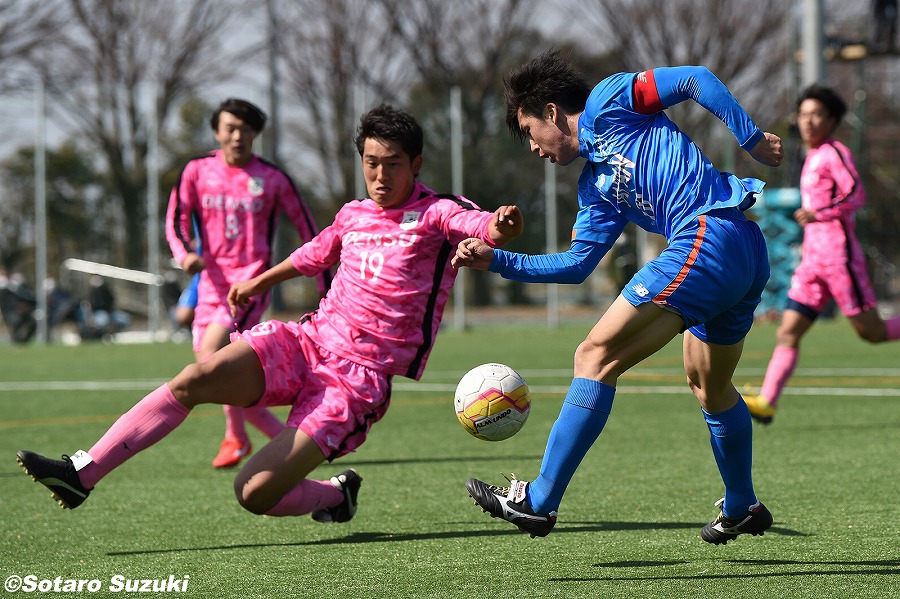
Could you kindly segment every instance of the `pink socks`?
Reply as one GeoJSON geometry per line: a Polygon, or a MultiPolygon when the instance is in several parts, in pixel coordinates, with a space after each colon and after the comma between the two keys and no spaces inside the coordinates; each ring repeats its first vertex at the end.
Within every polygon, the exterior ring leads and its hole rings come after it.
{"type": "Polygon", "coordinates": [[[892,319],[885,321],[885,326],[888,340],[891,341],[900,339],[900,316],[892,319]]]}
{"type": "Polygon", "coordinates": [[[228,405],[223,405],[226,421],[226,437],[230,437],[245,443],[248,439],[245,424],[245,420],[261,431],[269,438],[273,438],[284,428],[284,424],[268,409],[256,407],[245,408],[228,405]]]}
{"type": "Polygon", "coordinates": [[[772,406],[777,405],[778,400],[788,380],[791,376],[797,364],[799,353],[798,348],[778,345],[775,349],[768,365],[763,385],[760,392],[772,406]]]}
{"type": "Polygon", "coordinates": [[[285,424],[280,421],[271,411],[265,408],[253,407],[244,409],[244,416],[247,422],[254,426],[269,438],[272,439],[285,428],[285,424]]]}
{"type": "Polygon", "coordinates": [[[118,419],[89,451],[92,461],[78,471],[79,478],[84,486],[89,489],[110,472],[135,454],[152,445],[164,437],[181,423],[189,413],[189,409],[179,402],[172,393],[167,384],[163,385],[149,394],[118,419]]]}
{"type": "Polygon", "coordinates": [[[244,415],[245,408],[236,406],[227,405],[223,405],[223,411],[225,415],[226,425],[226,437],[237,439],[238,441],[245,442],[249,439],[246,431],[244,415]]]}
{"type": "Polygon", "coordinates": [[[344,499],[344,494],[329,481],[324,481],[305,479],[290,490],[280,499],[278,503],[264,514],[272,516],[297,516],[312,512],[319,509],[333,507],[341,503],[344,499]]]}
{"type": "MultiPolygon", "coordinates": [[[[799,350],[792,347],[777,345],[768,365],[764,381],[760,393],[773,406],[777,405],[779,398],[782,393],[798,362],[799,350]]],[[[888,341],[900,340],[900,317],[885,321],[886,336],[888,341]]]]}

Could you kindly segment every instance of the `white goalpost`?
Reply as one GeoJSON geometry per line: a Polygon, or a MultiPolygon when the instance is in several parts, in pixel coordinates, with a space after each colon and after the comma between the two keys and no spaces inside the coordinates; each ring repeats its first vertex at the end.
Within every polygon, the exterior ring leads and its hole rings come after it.
{"type": "Polygon", "coordinates": [[[68,270],[86,273],[148,285],[161,286],[164,282],[164,276],[147,272],[123,268],[110,265],[71,258],[63,261],[63,267],[68,270]]]}

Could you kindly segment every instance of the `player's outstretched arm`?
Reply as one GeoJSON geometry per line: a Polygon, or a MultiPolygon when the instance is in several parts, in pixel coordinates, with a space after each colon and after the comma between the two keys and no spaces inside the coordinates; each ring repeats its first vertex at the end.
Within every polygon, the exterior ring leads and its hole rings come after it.
{"type": "Polygon", "coordinates": [[[560,253],[530,255],[490,248],[487,244],[476,239],[467,239],[460,243],[451,264],[456,268],[467,266],[481,270],[492,270],[507,279],[528,282],[579,284],[587,278],[611,247],[611,243],[602,243],[574,240],[568,251],[560,253]]]}
{"type": "Polygon", "coordinates": [[[713,114],[728,126],[741,146],[759,161],[770,166],[778,166],[781,161],[775,162],[775,140],[780,153],[780,139],[770,133],[764,133],[755,123],[722,82],[708,69],[702,66],[679,66],[657,68],[635,80],[635,91],[645,104],[636,107],[639,112],[648,113],[657,108],[667,108],[689,99],[695,102],[713,114]],[[769,138],[764,145],[760,145],[761,140],[769,138]]]}
{"type": "Polygon", "coordinates": [[[764,131],[763,136],[749,152],[752,157],[759,162],[768,166],[775,167],[780,166],[784,157],[784,153],[781,138],[774,134],[764,131]]]}
{"type": "Polygon", "coordinates": [[[232,285],[227,296],[227,300],[232,316],[236,316],[238,309],[242,308],[247,304],[251,297],[263,294],[276,284],[300,275],[291,262],[289,257],[281,263],[271,268],[250,280],[238,282],[232,285]]]}

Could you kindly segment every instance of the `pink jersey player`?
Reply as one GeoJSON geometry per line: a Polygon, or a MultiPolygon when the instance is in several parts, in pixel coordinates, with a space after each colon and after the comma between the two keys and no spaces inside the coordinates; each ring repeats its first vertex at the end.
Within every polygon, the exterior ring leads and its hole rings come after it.
{"type": "Polygon", "coordinates": [[[493,216],[463,197],[439,196],[417,181],[408,200],[398,206],[386,208],[370,198],[344,204],[329,227],[289,256],[290,267],[309,277],[332,265],[340,264],[333,284],[317,310],[302,317],[298,323],[266,321],[245,332],[233,335],[253,346],[266,372],[266,391],[257,406],[294,405],[286,424],[300,428],[316,442],[330,461],[356,448],[365,438],[368,428],[382,417],[387,407],[391,376],[398,375],[418,380],[425,368],[457,270],[449,264],[454,249],[461,240],[474,236],[496,246],[490,233],[493,216]],[[344,367],[339,386],[310,383],[309,363],[318,361],[296,350],[297,346],[318,348],[344,367]],[[322,397],[310,407],[311,397],[322,397]]]}
{"type": "Polygon", "coordinates": [[[147,395],[118,420],[88,452],[80,451],[63,460],[52,460],[28,450],[17,453],[21,465],[38,481],[50,488],[64,507],[75,508],[85,500],[97,482],[136,453],[167,436],[198,404],[223,403],[239,407],[290,405],[286,426],[243,465],[234,482],[236,498],[244,508],[259,515],[294,516],[309,513],[318,522],[346,522],[355,516],[362,477],[351,467],[324,481],[306,478],[318,466],[355,450],[365,440],[371,426],[382,418],[390,403],[392,379],[396,375],[419,379],[429,355],[456,272],[450,262],[458,243],[474,237],[494,247],[517,237],[523,231],[522,214],[516,206],[501,206],[491,214],[463,197],[438,195],[416,179],[422,164],[423,132],[411,114],[383,104],[363,115],[356,138],[369,198],[349,202],[339,210],[333,223],[279,264],[257,276],[231,286],[228,303],[236,312],[278,283],[297,276],[315,276],[338,264],[333,284],[316,311],[302,316],[297,322],[267,321],[232,336],[232,342],[203,362],[191,364],[170,381],[147,395]]]}
{"type": "Polygon", "coordinates": [[[489,238],[490,216],[465,198],[450,196],[439,196],[418,181],[409,200],[398,207],[385,210],[370,199],[349,202],[337,214],[333,224],[323,230],[313,241],[297,249],[291,256],[292,265],[302,274],[312,276],[321,270],[323,264],[341,264],[332,289],[302,326],[312,340],[345,358],[388,373],[420,379],[456,274],[447,259],[461,240],[467,237],[489,238]]]}
{"type": "MultiPolygon", "coordinates": [[[[254,277],[271,266],[273,235],[279,212],[283,212],[295,226],[303,241],[310,239],[318,232],[313,217],[288,176],[279,168],[254,155],[243,167],[228,165],[219,150],[204,157],[188,162],[171,194],[166,221],[166,235],[175,260],[181,264],[199,243],[204,264],[198,290],[198,303],[193,323],[194,349],[198,350],[206,328],[211,322],[231,329],[235,322],[240,330],[256,324],[269,302],[269,296],[261,297],[235,320],[229,312],[226,299],[229,288],[233,283],[254,277]],[[195,221],[197,225],[197,239],[193,238],[195,221]]],[[[319,276],[319,289],[323,294],[327,287],[327,272],[319,276]]]]}
{"type": "Polygon", "coordinates": [[[800,187],[802,202],[794,217],[804,230],[801,262],[793,275],[786,308],[777,332],[777,344],[769,363],[760,393],[744,397],[752,416],[766,425],[772,421],[780,397],[798,362],[800,341],[832,298],[861,338],[872,343],[879,343],[900,338],[900,318],[883,321],[878,313],[876,296],[868,274],[865,255],[855,233],[855,212],[865,204],[866,196],[850,150],[831,136],[847,110],[843,100],[830,88],[814,85],[804,91],[798,103],[798,127],[808,152],[802,169],[800,187]]]}
{"type": "MultiPolygon", "coordinates": [[[[251,327],[259,322],[271,299],[268,294],[256,298],[237,314],[232,315],[227,304],[227,294],[233,283],[254,277],[271,266],[274,230],[280,212],[288,216],[304,242],[318,232],[313,218],[289,177],[280,169],[252,153],[253,141],[265,124],[266,117],[256,106],[243,100],[227,99],[214,113],[210,123],[221,146],[219,150],[188,162],[172,191],[166,217],[166,233],[174,258],[188,272],[200,275],[192,326],[193,347],[197,361],[203,361],[229,342],[230,332],[251,327]]],[[[245,418],[270,438],[281,430],[283,424],[266,410],[225,406],[226,432],[212,466],[219,468],[232,467],[252,451],[251,443],[244,423],[245,418]]],[[[318,290],[323,294],[331,281],[328,271],[318,274],[318,290]]]]}
{"type": "Polygon", "coordinates": [[[865,204],[866,195],[849,149],[837,140],[827,139],[817,146],[809,149],[802,170],[800,186],[802,203],[800,218],[810,215],[804,227],[804,233],[801,262],[794,274],[788,296],[790,300],[806,307],[816,314],[820,313],[832,297],[845,315],[854,316],[877,305],[873,287],[869,279],[864,252],[855,234],[855,212],[865,204]]]}

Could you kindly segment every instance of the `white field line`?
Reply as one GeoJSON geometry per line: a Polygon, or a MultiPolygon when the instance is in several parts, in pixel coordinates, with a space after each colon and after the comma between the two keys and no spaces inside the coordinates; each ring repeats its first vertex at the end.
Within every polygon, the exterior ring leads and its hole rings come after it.
{"type": "MultiPolygon", "coordinates": [[[[900,369],[878,368],[808,368],[796,370],[792,381],[798,382],[805,377],[855,379],[863,383],[870,377],[897,378],[896,387],[831,387],[827,386],[805,387],[788,384],[784,395],[900,397],[900,369]]],[[[159,379],[132,380],[76,381],[34,381],[0,382],[0,400],[4,399],[2,392],[67,391],[150,391],[166,381],[159,379]]],[[[683,371],[677,368],[649,369],[638,368],[622,378],[617,389],[618,394],[653,393],[667,395],[680,395],[689,393],[686,384],[672,385],[641,385],[640,380],[649,377],[683,376],[683,371]]],[[[396,391],[446,394],[452,395],[456,385],[455,380],[463,373],[452,371],[429,372],[428,379],[448,379],[450,382],[416,382],[396,377],[393,387],[396,391]]],[[[541,385],[538,381],[542,379],[571,377],[571,370],[556,369],[552,370],[524,370],[520,373],[530,384],[532,392],[538,394],[566,394],[569,385],[541,385]]],[[[735,375],[736,383],[744,378],[761,377],[765,372],[761,369],[739,369],[735,375]]]]}

